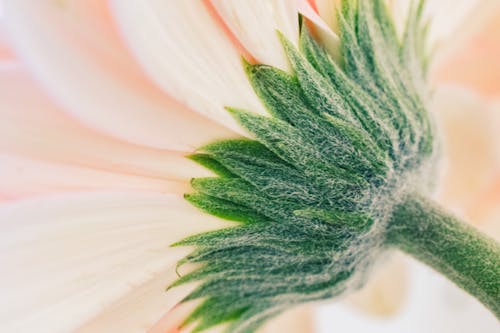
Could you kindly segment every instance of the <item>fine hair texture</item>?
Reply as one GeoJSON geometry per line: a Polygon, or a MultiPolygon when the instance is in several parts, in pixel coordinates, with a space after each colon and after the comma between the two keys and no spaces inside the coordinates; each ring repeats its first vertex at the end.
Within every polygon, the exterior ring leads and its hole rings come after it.
{"type": "Polygon", "coordinates": [[[226,322],[228,332],[241,333],[254,332],[264,321],[297,304],[334,297],[363,285],[369,268],[384,249],[389,222],[394,208],[408,192],[427,193],[432,184],[434,159],[436,150],[432,123],[427,112],[428,93],[425,82],[428,59],[425,40],[426,26],[422,21],[422,2],[413,6],[408,14],[406,27],[401,36],[396,30],[391,16],[383,0],[344,0],[338,12],[340,31],[340,59],[334,59],[312,36],[305,23],[301,25],[299,49],[281,35],[281,40],[292,69],[289,73],[266,65],[244,64],[249,80],[271,116],[266,117],[235,108],[227,110],[255,138],[219,141],[201,148],[191,158],[216,173],[217,177],[194,179],[192,185],[194,192],[186,195],[186,199],[207,213],[237,222],[234,227],[193,236],[174,244],[194,246],[195,250],[179,263],[200,263],[197,269],[179,278],[171,287],[198,280],[199,285],[184,301],[200,299],[201,303],[183,324],[196,323],[195,332],[226,322]]]}

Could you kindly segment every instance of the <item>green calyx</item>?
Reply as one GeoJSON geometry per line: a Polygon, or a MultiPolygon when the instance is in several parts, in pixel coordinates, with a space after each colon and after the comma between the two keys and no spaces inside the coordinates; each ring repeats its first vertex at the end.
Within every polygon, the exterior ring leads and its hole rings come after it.
{"type": "Polygon", "coordinates": [[[250,83],[271,115],[266,117],[235,108],[228,108],[229,113],[255,138],[220,141],[201,148],[191,158],[216,173],[217,177],[192,180],[193,193],[185,196],[187,200],[209,214],[239,222],[235,227],[193,236],[174,244],[195,246],[195,250],[180,263],[201,263],[198,269],[180,278],[173,286],[195,281],[201,284],[184,300],[203,299],[185,323],[197,322],[195,332],[227,322],[227,332],[254,332],[264,321],[297,304],[337,296],[364,283],[368,269],[384,249],[388,225],[393,209],[405,192],[428,191],[432,178],[430,169],[435,151],[432,126],[426,110],[427,91],[425,84],[427,57],[423,49],[426,27],[421,21],[422,5],[416,6],[410,11],[404,36],[399,37],[383,0],[345,0],[339,13],[342,62],[336,62],[302,25],[299,49],[282,36],[282,42],[292,69],[289,73],[269,66],[244,64],[250,83]]]}

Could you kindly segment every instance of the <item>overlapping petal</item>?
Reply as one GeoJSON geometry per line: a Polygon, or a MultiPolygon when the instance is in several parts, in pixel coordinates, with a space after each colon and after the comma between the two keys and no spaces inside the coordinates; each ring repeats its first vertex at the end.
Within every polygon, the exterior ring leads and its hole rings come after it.
{"type": "Polygon", "coordinates": [[[159,178],[109,171],[97,168],[38,160],[9,154],[0,154],[0,197],[4,195],[4,200],[11,200],[51,193],[78,192],[93,190],[124,190],[129,191],[134,190],[176,194],[180,195],[189,191],[190,186],[188,181],[159,178]]]}
{"type": "Polygon", "coordinates": [[[181,194],[187,192],[189,188],[188,180],[194,175],[209,175],[206,170],[184,157],[185,153],[156,149],[124,142],[84,127],[75,119],[63,113],[18,66],[1,70],[0,83],[0,155],[0,195],[3,201],[54,192],[68,192],[100,189],[105,190],[138,190],[181,194]]]}
{"type": "MultiPolygon", "coordinates": [[[[0,282],[2,293],[0,319],[1,330],[7,332],[41,332],[54,333],[71,331],[83,325],[97,325],[102,328],[120,325],[104,315],[132,316],[125,321],[133,326],[121,326],[120,332],[136,332],[157,320],[161,313],[180,299],[161,292],[167,284],[175,278],[173,271],[175,263],[186,251],[169,248],[169,244],[190,234],[224,226],[224,222],[209,216],[201,217],[199,212],[179,197],[161,194],[120,192],[116,193],[90,193],[74,195],[64,195],[27,200],[0,208],[0,226],[2,237],[0,260],[2,271],[0,282]],[[144,309],[135,314],[127,312],[135,301],[141,302],[144,309]]],[[[113,332],[107,328],[101,332],[113,332]]]]}
{"type": "Polygon", "coordinates": [[[181,313],[175,318],[171,318],[171,313],[175,311],[179,307],[178,302],[196,286],[188,286],[166,292],[165,294],[165,286],[177,277],[172,265],[161,272],[153,275],[145,283],[141,284],[133,285],[133,289],[106,309],[100,312],[98,316],[77,329],[74,333],[91,333],[102,332],[119,333],[156,332],[155,325],[165,312],[167,312],[168,322],[156,333],[177,333],[174,329],[182,322],[183,318],[188,312],[181,313]]]}
{"type": "Polygon", "coordinates": [[[329,2],[327,7],[323,5],[326,1],[304,0],[299,0],[299,9],[301,14],[308,19],[308,21],[312,24],[311,27],[316,37],[330,54],[337,60],[340,60],[340,41],[338,28],[336,21],[332,21],[332,15],[336,15],[336,2],[329,2]]]}
{"type": "Polygon", "coordinates": [[[257,62],[266,64],[286,70],[289,66],[288,61],[286,57],[281,43],[279,40],[277,31],[279,31],[287,37],[293,43],[298,44],[298,0],[258,0],[254,1],[238,0],[209,0],[209,5],[213,6],[218,14],[231,31],[254,58],[257,62]]]}
{"type": "Polygon", "coordinates": [[[231,135],[229,131],[208,121],[165,95],[149,81],[121,41],[113,25],[107,9],[106,2],[97,0],[52,1],[48,0],[36,1],[16,0],[5,2],[5,23],[11,42],[19,55],[32,72],[43,84],[55,99],[59,103],[69,112],[98,129],[134,143],[145,144],[153,147],[184,150],[193,148],[215,138],[231,135]]]}
{"type": "Polygon", "coordinates": [[[341,0],[311,0],[310,2],[314,7],[314,8],[319,14],[323,19],[328,26],[334,31],[338,31],[337,12],[341,3],[341,0]]]}
{"type": "MultiPolygon", "coordinates": [[[[17,52],[60,105],[87,124],[133,144],[118,140],[84,127],[53,104],[24,73],[11,66],[0,75],[0,201],[49,192],[83,191],[95,188],[185,193],[188,177],[202,177],[203,172],[180,154],[155,148],[188,151],[216,138],[232,136],[239,128],[222,108],[227,105],[242,107],[261,113],[263,109],[250,88],[240,63],[241,54],[202,1],[151,1],[115,0],[112,7],[122,33],[144,68],[163,91],[151,84],[121,44],[103,1],[45,1],[12,0],[7,2],[9,33],[17,52]],[[182,105],[166,95],[164,91],[179,99],[182,105]]],[[[184,290],[165,295],[164,288],[175,276],[172,265],[182,253],[166,249],[169,242],[223,223],[206,216],[199,222],[199,212],[187,206],[181,198],[152,193],[72,194],[29,200],[0,207],[0,228],[2,235],[0,262],[6,273],[0,276],[0,289],[7,291],[0,305],[9,305],[11,312],[1,312],[0,328],[12,331],[64,332],[78,328],[77,332],[143,332],[182,297],[184,290]]],[[[276,0],[254,3],[213,0],[212,4],[241,44],[259,61],[283,68],[288,67],[273,29],[279,29],[294,42],[298,31],[294,1],[276,0]]],[[[302,3],[301,12],[319,27],[318,36],[333,54],[338,44],[332,1],[316,0],[302,3]]],[[[436,40],[450,36],[478,2],[455,6],[455,2],[443,1],[456,8],[434,35],[436,40]]],[[[0,35],[0,60],[14,58],[0,35]]],[[[496,0],[483,1],[481,13],[496,0]]]]}
{"type": "Polygon", "coordinates": [[[263,107],[250,86],[243,69],[240,54],[202,1],[179,1],[173,2],[154,0],[137,1],[131,0],[113,0],[113,12],[124,36],[147,73],[167,92],[198,112],[207,116],[230,128],[243,133],[240,128],[223,107],[228,106],[237,106],[260,113],[265,113],[263,107]]]}

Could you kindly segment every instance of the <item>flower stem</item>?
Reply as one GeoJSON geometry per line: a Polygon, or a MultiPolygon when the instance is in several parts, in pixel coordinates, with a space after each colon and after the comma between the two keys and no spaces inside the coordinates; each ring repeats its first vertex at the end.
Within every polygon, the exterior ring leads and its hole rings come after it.
{"type": "Polygon", "coordinates": [[[444,210],[433,202],[418,195],[411,195],[402,203],[396,207],[390,222],[387,240],[390,245],[394,246],[416,258],[444,275],[460,287],[475,297],[493,312],[500,320],[500,245],[492,239],[481,233],[444,210]]]}

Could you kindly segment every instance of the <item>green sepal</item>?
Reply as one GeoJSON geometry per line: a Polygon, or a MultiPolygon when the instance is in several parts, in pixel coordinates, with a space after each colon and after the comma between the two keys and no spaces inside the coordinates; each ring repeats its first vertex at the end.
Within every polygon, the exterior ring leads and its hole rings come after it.
{"type": "Polygon", "coordinates": [[[203,299],[202,303],[188,321],[201,330],[223,323],[228,323],[227,331],[234,333],[253,333],[263,321],[296,304],[332,297],[363,284],[372,262],[382,252],[387,220],[400,195],[427,175],[429,161],[434,155],[433,128],[427,113],[428,92],[424,84],[426,52],[422,47],[426,33],[418,6],[413,6],[404,40],[399,37],[383,0],[345,0],[337,14],[341,41],[339,51],[343,58],[339,61],[314,39],[305,23],[300,25],[299,48],[279,34],[291,69],[290,73],[262,64],[253,65],[243,60],[244,69],[255,92],[269,112],[268,117],[232,107],[226,109],[252,138],[220,141],[199,148],[193,158],[214,172],[218,176],[192,180],[193,194],[186,195],[187,200],[209,214],[236,222],[233,227],[188,237],[173,246],[194,246],[194,250],[178,263],[196,263],[197,269],[179,278],[171,287],[195,281],[201,283],[184,301],[203,299]]]}
{"type": "Polygon", "coordinates": [[[326,79],[319,73],[312,66],[303,55],[299,53],[290,41],[289,42],[280,32],[279,36],[290,63],[296,74],[304,96],[310,104],[314,105],[318,113],[325,112],[344,120],[357,121],[351,117],[351,111],[349,106],[336,89],[328,83],[326,79]]]}
{"type": "Polygon", "coordinates": [[[201,153],[196,153],[186,156],[186,157],[212,171],[217,175],[223,177],[234,177],[234,174],[233,174],[219,162],[211,157],[210,155],[201,153]]]}
{"type": "Polygon", "coordinates": [[[332,179],[343,180],[352,183],[359,183],[361,186],[367,183],[365,179],[339,166],[338,163],[332,163],[333,153],[326,154],[316,145],[298,129],[286,122],[278,119],[260,116],[248,111],[233,108],[229,108],[230,111],[234,118],[245,128],[256,136],[259,141],[281,158],[290,162],[300,169],[307,169],[312,175],[318,171],[329,174],[332,179]]]}
{"type": "Polygon", "coordinates": [[[286,73],[268,66],[261,66],[257,65],[252,67],[250,79],[258,94],[271,112],[284,121],[289,123],[297,129],[305,136],[311,138],[322,156],[334,156],[335,158],[326,162],[332,165],[336,164],[344,169],[357,168],[356,172],[364,174],[371,173],[379,173],[381,170],[372,170],[374,160],[377,165],[376,168],[384,167],[386,163],[383,152],[378,148],[377,156],[365,154],[365,151],[373,151],[373,143],[366,140],[363,132],[351,124],[335,117],[339,121],[331,121],[331,119],[325,119],[325,115],[331,118],[335,118],[309,106],[301,97],[302,93],[297,79],[286,73]],[[354,156],[353,152],[364,152],[354,156]]]}
{"type": "Polygon", "coordinates": [[[187,201],[211,215],[225,219],[243,223],[257,223],[266,221],[267,218],[244,206],[236,204],[234,202],[199,193],[194,193],[190,194],[185,194],[184,197],[187,201]]]}
{"type": "Polygon", "coordinates": [[[238,308],[231,307],[230,304],[223,305],[227,303],[227,299],[210,298],[205,300],[199,305],[196,308],[185,320],[181,326],[182,327],[195,322],[198,321],[196,326],[191,332],[196,333],[201,332],[212,327],[236,320],[247,310],[249,306],[237,307],[238,308]],[[205,315],[208,311],[211,315],[209,316],[205,315]]]}
{"type": "Polygon", "coordinates": [[[331,223],[340,227],[350,229],[356,232],[364,232],[369,230],[373,223],[373,218],[366,214],[349,212],[335,211],[321,209],[311,208],[299,210],[293,212],[298,216],[309,218],[316,218],[326,222],[331,223]]]}

